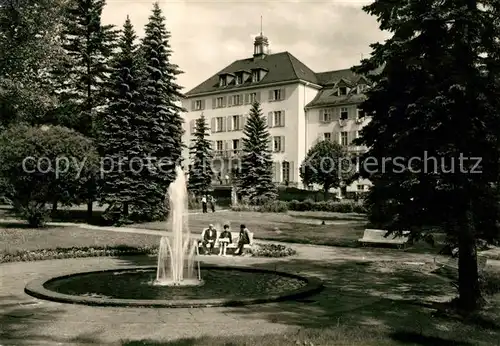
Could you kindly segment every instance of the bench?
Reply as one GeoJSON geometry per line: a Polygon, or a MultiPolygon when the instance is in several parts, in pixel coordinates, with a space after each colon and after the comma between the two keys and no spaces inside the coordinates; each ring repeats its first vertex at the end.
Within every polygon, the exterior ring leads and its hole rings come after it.
{"type": "Polygon", "coordinates": [[[405,231],[402,236],[394,234],[386,237],[388,230],[369,229],[365,229],[363,236],[364,237],[357,240],[364,246],[368,244],[380,244],[395,245],[399,248],[404,248],[409,239],[409,231],[405,231]]]}
{"type": "MultiPolygon", "coordinates": [[[[233,254],[236,249],[238,245],[239,236],[239,232],[240,231],[236,232],[232,231],[231,236],[232,242],[227,245],[226,250],[226,254],[233,254]]],[[[252,249],[253,245],[254,232],[248,232],[249,238],[250,243],[244,245],[244,251],[247,252],[252,249]]],[[[204,234],[204,232],[202,232],[200,239],[198,242],[198,250],[200,254],[204,254],[204,250],[202,246],[202,242],[204,234]]],[[[217,230],[217,238],[214,245],[214,249],[220,249],[220,243],[219,239],[221,232],[217,230]]],[[[218,251],[213,253],[218,254],[218,251]]]]}

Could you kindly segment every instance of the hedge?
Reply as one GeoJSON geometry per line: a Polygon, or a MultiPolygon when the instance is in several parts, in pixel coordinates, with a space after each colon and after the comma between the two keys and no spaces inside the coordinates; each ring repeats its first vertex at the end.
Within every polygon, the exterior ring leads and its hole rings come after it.
{"type": "Polygon", "coordinates": [[[318,202],[308,199],[309,200],[301,201],[293,200],[289,202],[279,201],[274,201],[264,205],[260,206],[239,205],[230,207],[234,211],[248,211],[259,212],[280,213],[284,213],[289,210],[294,211],[321,211],[326,212],[349,213],[366,213],[366,209],[362,204],[356,203],[350,203],[330,201],[322,201],[318,202]]]}
{"type": "MultiPolygon", "coordinates": [[[[324,201],[324,193],[321,191],[315,191],[307,190],[291,187],[281,187],[281,185],[278,189],[278,200],[287,202],[295,200],[302,201],[309,199],[316,201],[324,201]]],[[[217,200],[226,199],[231,199],[231,186],[213,186],[213,191],[209,193],[214,196],[217,200]]],[[[326,197],[330,200],[337,200],[336,194],[332,193],[328,193],[326,197]]]]}

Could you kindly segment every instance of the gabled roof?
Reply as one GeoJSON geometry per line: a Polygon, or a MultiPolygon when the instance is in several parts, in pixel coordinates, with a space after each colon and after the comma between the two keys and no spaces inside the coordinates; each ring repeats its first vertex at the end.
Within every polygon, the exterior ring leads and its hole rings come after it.
{"type": "MultiPolygon", "coordinates": [[[[369,83],[369,80],[365,76],[356,74],[350,69],[342,69],[344,70],[329,71],[318,73],[316,74],[319,84],[323,86],[314,99],[306,105],[306,108],[310,108],[317,107],[361,103],[366,99],[366,95],[351,92],[346,95],[338,95],[336,91],[338,86],[344,86],[355,87],[356,85],[369,83]]],[[[377,74],[381,72],[383,67],[381,67],[369,73],[372,74],[377,74]]]]}
{"type": "Polygon", "coordinates": [[[263,58],[251,58],[238,60],[229,65],[208,79],[185,94],[186,97],[191,97],[199,94],[212,92],[230,90],[236,90],[250,86],[257,85],[266,85],[266,84],[301,80],[316,84],[319,84],[316,74],[298,59],[288,52],[282,52],[268,55],[263,58]],[[243,70],[250,70],[260,68],[266,69],[269,71],[260,82],[254,82],[248,81],[239,85],[232,83],[224,87],[219,87],[219,75],[225,73],[233,73],[243,70]]]}
{"type": "Polygon", "coordinates": [[[339,86],[345,86],[352,87],[356,86],[358,82],[367,83],[364,77],[356,74],[349,69],[343,69],[345,70],[329,71],[316,74],[323,87],[312,101],[305,106],[307,108],[331,105],[337,105],[355,103],[359,103],[365,100],[365,95],[350,92],[346,95],[338,95],[337,92],[339,86]]]}

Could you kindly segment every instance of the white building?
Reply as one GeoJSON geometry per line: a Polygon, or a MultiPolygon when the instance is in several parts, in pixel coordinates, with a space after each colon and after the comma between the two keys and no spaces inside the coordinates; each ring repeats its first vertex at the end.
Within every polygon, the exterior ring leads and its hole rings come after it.
{"type": "MultiPolygon", "coordinates": [[[[356,75],[348,69],[344,70],[315,73],[309,68],[288,52],[268,54],[268,39],[262,35],[255,37],[253,57],[237,60],[185,94],[183,105],[188,111],[185,115],[185,130],[184,143],[189,147],[192,137],[195,121],[203,113],[211,130],[210,136],[215,152],[214,166],[222,179],[218,180],[224,182],[226,175],[230,175],[231,170],[237,168],[242,144],[243,128],[252,103],[255,98],[261,103],[264,114],[268,119],[269,130],[272,137],[271,148],[273,152],[274,170],[274,180],[279,183],[302,187],[299,170],[309,148],[319,140],[328,139],[336,141],[354,151],[364,150],[364,148],[350,146],[351,141],[358,136],[359,130],[370,120],[362,115],[357,107],[364,99],[363,90],[369,82],[363,77],[356,75]]],[[[346,191],[368,190],[369,181],[360,181],[342,189],[346,191]]],[[[184,150],[184,158],[189,158],[188,150],[184,150]]]]}

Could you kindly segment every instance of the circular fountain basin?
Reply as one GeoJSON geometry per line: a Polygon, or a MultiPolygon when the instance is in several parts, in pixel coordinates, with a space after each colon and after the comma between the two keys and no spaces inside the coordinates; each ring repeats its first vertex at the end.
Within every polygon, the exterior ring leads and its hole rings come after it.
{"type": "Polygon", "coordinates": [[[323,287],[322,283],[319,279],[283,272],[245,267],[224,267],[212,265],[202,267],[202,285],[185,285],[179,286],[165,285],[155,285],[156,273],[156,267],[147,266],[123,268],[101,271],[75,273],[58,277],[36,279],[28,283],[25,288],[25,292],[34,297],[57,302],[101,306],[146,307],[167,307],[172,308],[195,307],[238,306],[265,303],[303,298],[321,291],[323,287]]]}
{"type": "Polygon", "coordinates": [[[177,287],[196,286],[200,286],[204,284],[204,280],[192,279],[186,279],[179,282],[170,280],[155,280],[152,285],[159,286],[166,286],[177,287]]]}

